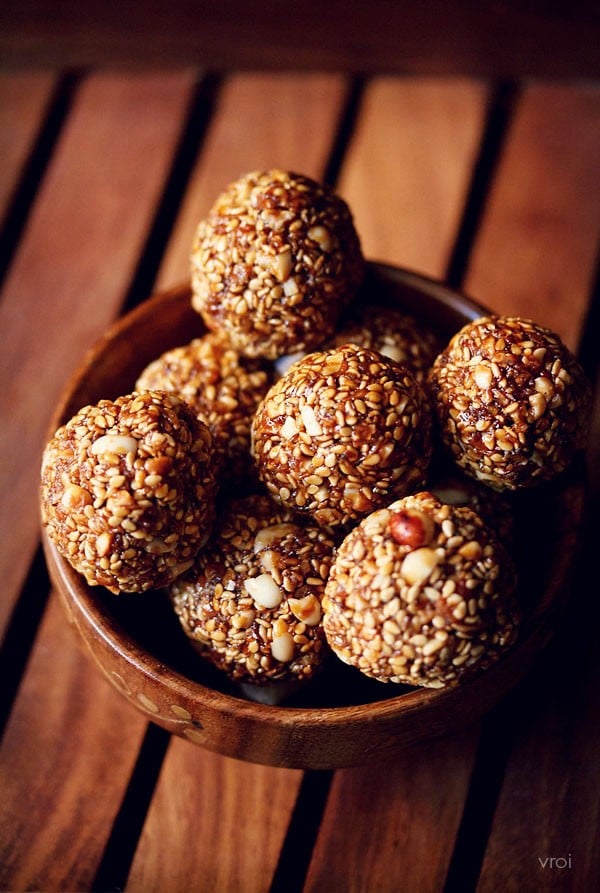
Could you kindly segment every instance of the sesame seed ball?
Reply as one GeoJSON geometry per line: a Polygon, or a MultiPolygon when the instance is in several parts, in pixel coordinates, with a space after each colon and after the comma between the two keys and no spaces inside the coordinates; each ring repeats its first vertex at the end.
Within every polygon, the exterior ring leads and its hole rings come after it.
{"type": "Polygon", "coordinates": [[[200,553],[192,569],[169,588],[173,604],[184,631],[203,656],[235,680],[263,684],[277,680],[304,680],[310,678],[321,664],[326,651],[321,619],[321,599],[333,556],[333,542],[327,534],[315,525],[306,525],[277,505],[264,493],[230,501],[219,517],[210,546],[200,553]]]}
{"type": "Polygon", "coordinates": [[[207,424],[213,434],[215,450],[220,461],[220,476],[229,482],[244,481],[251,473],[250,440],[251,420],[258,405],[270,386],[272,373],[262,361],[240,356],[220,333],[209,333],[185,345],[169,350],[145,368],[136,382],[136,390],[163,390],[175,393],[188,402],[197,415],[207,424]]]}
{"type": "Polygon", "coordinates": [[[41,482],[42,516],[49,537],[60,553],[92,585],[101,585],[115,593],[122,591],[139,592],[166,585],[191,566],[196,553],[206,540],[214,518],[215,482],[212,437],[206,425],[197,418],[185,402],[172,394],[152,392],[132,394],[86,406],[57,431],[44,451],[41,482]]]}
{"type": "Polygon", "coordinates": [[[356,345],[348,344],[341,347],[308,355],[296,363],[274,384],[257,410],[252,427],[253,450],[260,477],[274,498],[295,511],[310,515],[320,524],[329,528],[345,527],[395,497],[422,488],[431,453],[431,418],[429,405],[423,391],[407,367],[356,345]]]}
{"type": "Polygon", "coordinates": [[[514,534],[515,508],[509,491],[497,491],[463,474],[457,469],[452,473],[439,474],[429,477],[428,490],[442,502],[457,506],[465,506],[473,509],[490,528],[501,542],[508,547],[513,543],[514,534]]]}
{"type": "Polygon", "coordinates": [[[549,480],[565,469],[585,443],[590,405],[590,387],[579,364],[557,335],[531,321],[513,317],[492,316],[479,319],[462,328],[435,361],[430,374],[433,404],[437,414],[442,438],[458,464],[470,475],[497,489],[513,490],[549,480]]]}
{"type": "Polygon", "coordinates": [[[272,170],[250,173],[233,182],[217,199],[208,216],[198,226],[191,254],[192,303],[209,329],[225,331],[235,349],[248,356],[274,359],[291,351],[315,348],[333,332],[341,310],[353,296],[362,278],[364,265],[359,242],[350,211],[344,201],[327,187],[299,174],[272,170]]]}
{"type": "Polygon", "coordinates": [[[512,565],[504,549],[473,510],[441,503],[430,493],[424,492],[407,497],[373,513],[350,532],[339,548],[323,599],[325,633],[330,646],[340,659],[375,679],[435,688],[457,684],[467,675],[491,665],[515,639],[519,622],[512,565]]]}
{"type": "Polygon", "coordinates": [[[411,370],[419,382],[425,382],[428,371],[441,348],[438,337],[432,331],[412,317],[393,307],[372,305],[364,305],[356,308],[341,324],[327,346],[340,346],[346,343],[352,343],[376,351],[397,362],[405,363],[411,370]]]}

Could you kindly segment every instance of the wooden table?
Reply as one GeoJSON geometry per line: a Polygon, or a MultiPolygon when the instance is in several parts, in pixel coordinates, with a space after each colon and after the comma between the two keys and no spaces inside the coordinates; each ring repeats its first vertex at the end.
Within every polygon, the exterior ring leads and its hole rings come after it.
{"type": "Polygon", "coordinates": [[[599,214],[600,86],[589,79],[501,81],[441,75],[348,77],[336,71],[234,71],[207,75],[190,67],[159,70],[108,68],[88,72],[25,68],[0,73],[0,214],[2,219],[0,321],[0,581],[0,724],[0,889],[19,891],[296,891],[523,891],[600,889],[600,873],[596,850],[599,804],[599,730],[597,633],[600,424],[598,392],[589,451],[590,512],[574,574],[571,607],[558,637],[527,680],[482,723],[401,753],[392,765],[309,773],[237,762],[173,737],[148,722],[106,683],[75,641],[49,584],[39,546],[37,491],[39,459],[51,410],[70,372],[112,319],[155,291],[186,280],[193,229],[223,185],[247,170],[277,165],[333,182],[352,207],[366,255],[448,280],[499,312],[530,316],[558,331],[598,382],[599,314],[596,261],[599,214]]]}

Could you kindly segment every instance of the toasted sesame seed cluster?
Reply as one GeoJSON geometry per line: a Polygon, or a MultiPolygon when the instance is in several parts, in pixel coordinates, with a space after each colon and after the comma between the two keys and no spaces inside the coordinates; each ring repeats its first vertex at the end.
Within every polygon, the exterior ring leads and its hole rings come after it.
{"type": "Polygon", "coordinates": [[[393,307],[373,305],[354,306],[351,314],[343,320],[326,347],[342,346],[347,343],[352,343],[371,350],[377,351],[389,359],[406,364],[420,383],[425,381],[430,368],[441,347],[439,340],[432,330],[418,323],[416,319],[393,307]]]}
{"type": "Polygon", "coordinates": [[[442,437],[458,465],[471,475],[495,488],[513,490],[551,479],[564,470],[584,443],[587,431],[590,389],[580,365],[557,336],[547,329],[527,320],[513,317],[489,316],[466,325],[451,340],[448,346],[435,360],[430,375],[431,390],[442,437]]]}
{"type": "Polygon", "coordinates": [[[313,349],[332,333],[341,311],[354,295],[362,278],[364,265],[358,237],[347,204],[328,188],[302,175],[276,170],[250,173],[233,182],[217,199],[207,217],[199,224],[192,250],[191,265],[193,304],[209,329],[226,333],[233,347],[247,356],[275,358],[291,351],[313,349]]]}
{"type": "Polygon", "coordinates": [[[167,351],[143,370],[136,383],[136,390],[163,390],[175,393],[187,402],[201,419],[207,424],[213,435],[215,450],[220,461],[220,478],[231,483],[245,480],[251,474],[250,440],[251,417],[270,386],[272,375],[271,370],[260,360],[246,358],[238,354],[220,333],[209,333],[187,344],[167,351]]]}
{"type": "Polygon", "coordinates": [[[511,491],[549,480],[566,468],[584,443],[591,391],[577,362],[555,334],[527,320],[489,315],[465,326],[443,350],[429,326],[378,300],[363,283],[364,261],[350,210],[330,189],[298,174],[270,169],[245,175],[227,187],[198,227],[191,253],[192,306],[203,318],[209,333],[159,356],[138,375],[134,393],[83,408],[57,431],[46,448],[42,470],[42,517],[51,541],[87,582],[117,592],[166,587],[185,634],[202,655],[236,681],[266,689],[314,677],[330,648],[340,659],[375,679],[437,688],[452,685],[493,663],[516,638],[519,622],[513,566],[504,546],[513,542],[511,491]],[[455,463],[433,454],[435,434],[455,463]],[[253,496],[232,498],[233,486],[253,496]],[[219,496],[220,517],[211,537],[219,496]]]}
{"type": "Polygon", "coordinates": [[[93,585],[101,585],[113,592],[126,591],[139,592],[166,585],[192,565],[194,557],[207,540],[214,518],[214,496],[216,487],[211,434],[205,424],[198,420],[187,404],[172,394],[152,392],[135,393],[84,407],[52,437],[44,452],[42,470],[42,517],[49,536],[63,556],[93,585]]]}
{"type": "Polygon", "coordinates": [[[326,528],[345,527],[396,496],[404,495],[422,486],[431,455],[431,419],[429,406],[423,391],[408,368],[379,354],[351,344],[342,347],[310,354],[297,362],[272,387],[258,408],[252,427],[252,445],[260,477],[274,498],[286,506],[311,517],[326,528]]]}
{"type": "Polygon", "coordinates": [[[514,529],[514,514],[513,503],[507,491],[499,491],[463,474],[457,469],[455,471],[431,474],[428,484],[429,491],[442,502],[455,506],[470,508],[478,514],[482,521],[490,527],[497,539],[507,547],[513,543],[514,529]]]}
{"type": "Polygon", "coordinates": [[[208,659],[234,679],[259,683],[291,678],[300,681],[310,678],[320,666],[326,651],[321,620],[321,600],[333,557],[333,542],[329,535],[315,524],[306,524],[288,511],[277,506],[268,496],[262,494],[231,501],[219,519],[210,549],[201,553],[193,569],[171,585],[170,594],[184,631],[208,659]]]}
{"type": "Polygon", "coordinates": [[[427,491],[407,497],[373,513],[349,533],[337,552],[323,600],[325,634],[330,645],[340,659],[376,679],[437,688],[456,684],[468,674],[491,665],[516,638],[519,619],[514,592],[515,585],[510,558],[473,510],[444,504],[427,491]]]}

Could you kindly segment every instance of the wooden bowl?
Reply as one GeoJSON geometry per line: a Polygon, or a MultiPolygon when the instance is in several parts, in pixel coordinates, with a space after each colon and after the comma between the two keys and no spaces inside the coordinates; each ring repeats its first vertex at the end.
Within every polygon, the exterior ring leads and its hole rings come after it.
{"type": "MultiPolygon", "coordinates": [[[[333,658],[320,676],[293,699],[277,706],[249,701],[221,674],[195,655],[163,593],[115,596],[98,587],[89,587],[44,537],[44,548],[51,576],[71,623],[101,671],[133,705],[169,731],[224,755],[272,765],[322,770],[383,760],[405,745],[447,733],[482,716],[525,675],[552,635],[575,545],[583,507],[583,475],[577,466],[553,484],[517,499],[516,549],[525,619],[518,641],[496,665],[453,689],[418,689],[375,682],[333,658]]],[[[202,321],[190,307],[190,289],[181,287],[154,297],[116,323],[90,352],[70,382],[53,417],[51,433],[84,405],[132,391],[138,373],[162,352],[203,333],[202,321]]],[[[363,292],[365,301],[371,293],[427,321],[447,337],[467,322],[487,313],[485,308],[441,284],[407,271],[371,262],[363,292]]]]}

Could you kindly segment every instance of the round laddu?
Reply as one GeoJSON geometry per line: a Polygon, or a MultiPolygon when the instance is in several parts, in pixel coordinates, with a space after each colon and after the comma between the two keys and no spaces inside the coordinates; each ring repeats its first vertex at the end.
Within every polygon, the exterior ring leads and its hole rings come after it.
{"type": "Polygon", "coordinates": [[[307,680],[319,669],[327,650],[323,635],[321,600],[332,561],[334,544],[330,537],[316,525],[306,525],[265,495],[261,494],[231,501],[225,508],[217,523],[210,547],[201,552],[191,570],[171,586],[170,595],[183,630],[204,657],[237,681],[264,684],[282,680],[307,680]]]}
{"type": "Polygon", "coordinates": [[[490,528],[501,542],[508,548],[514,543],[515,509],[511,492],[495,490],[476,480],[463,474],[457,468],[451,472],[429,474],[428,487],[431,493],[444,503],[471,508],[490,528]]]}
{"type": "Polygon", "coordinates": [[[252,427],[253,452],[260,477],[274,497],[288,507],[312,517],[321,525],[330,528],[343,528],[391,500],[422,488],[431,455],[431,412],[423,390],[407,367],[359,346],[348,344],[341,347],[308,355],[296,363],[274,384],[257,410],[252,427]]]}
{"type": "Polygon", "coordinates": [[[323,599],[325,633],[330,646],[340,659],[377,680],[436,688],[455,685],[467,676],[491,665],[516,638],[519,620],[512,563],[501,544],[473,510],[441,503],[432,494],[425,492],[407,497],[373,513],[350,532],[338,550],[323,599]]]}
{"type": "Polygon", "coordinates": [[[354,309],[340,324],[332,339],[328,341],[326,347],[340,346],[346,343],[352,343],[381,353],[390,359],[406,364],[420,383],[425,382],[429,369],[442,346],[436,334],[414,318],[393,307],[373,305],[362,305],[354,309]]]}
{"type": "Polygon", "coordinates": [[[225,332],[236,350],[248,356],[273,359],[295,350],[311,349],[321,344],[333,331],[342,308],[352,299],[363,277],[364,262],[351,214],[345,202],[327,187],[299,174],[273,170],[249,173],[233,183],[219,196],[207,217],[198,226],[191,254],[192,303],[209,329],[225,332]]]}
{"type": "Polygon", "coordinates": [[[490,316],[474,321],[461,329],[434,362],[430,375],[431,393],[442,437],[457,463],[467,473],[494,488],[513,490],[549,480],[565,469],[585,443],[589,419],[590,387],[579,364],[557,335],[534,322],[514,317],[490,316]]]}
{"type": "Polygon", "coordinates": [[[207,424],[213,434],[215,451],[220,462],[221,480],[230,482],[245,481],[251,472],[250,441],[251,420],[258,405],[271,384],[272,372],[263,361],[240,356],[220,333],[209,333],[185,345],[169,350],[145,368],[136,382],[136,390],[163,390],[175,393],[188,402],[197,415],[207,424]]]}
{"type": "Polygon", "coordinates": [[[183,400],[165,392],[134,393],[83,408],[54,434],[44,452],[41,479],[42,520],[52,543],[90,585],[101,585],[115,593],[122,591],[139,592],[167,585],[192,565],[194,557],[208,537],[214,519],[215,467],[211,433],[183,400]]]}

